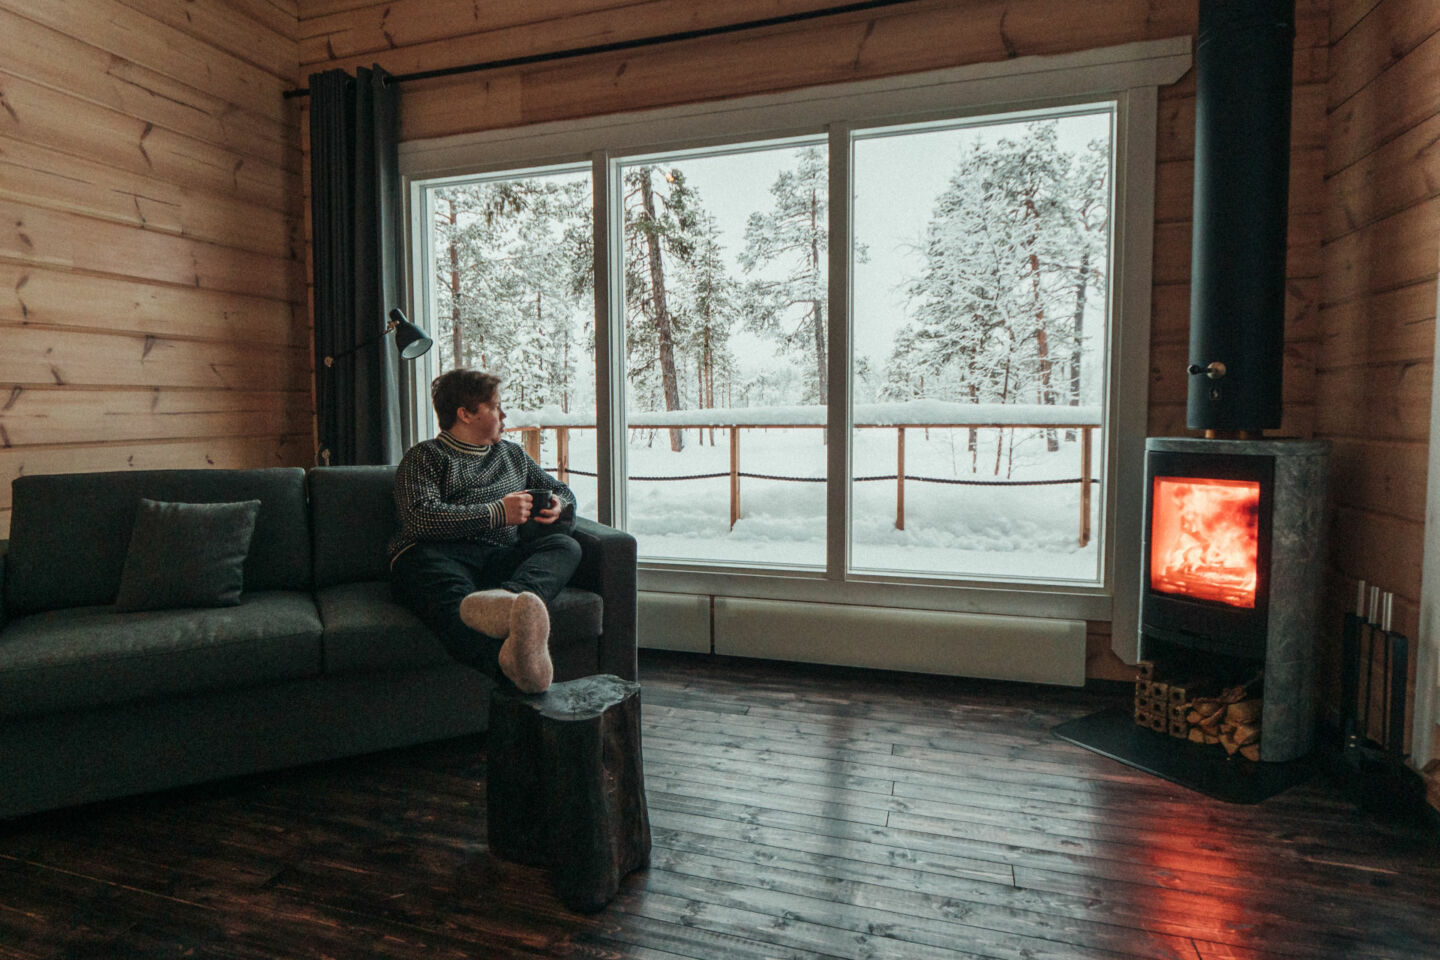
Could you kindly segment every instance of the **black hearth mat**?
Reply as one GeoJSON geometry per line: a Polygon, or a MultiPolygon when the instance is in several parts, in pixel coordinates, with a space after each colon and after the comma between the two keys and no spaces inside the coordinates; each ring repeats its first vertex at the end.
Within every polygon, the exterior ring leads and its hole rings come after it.
{"type": "Polygon", "coordinates": [[[1230,757],[1219,746],[1205,747],[1137,726],[1128,712],[1117,707],[1054,726],[1054,735],[1105,756],[1222,801],[1244,804],[1256,803],[1306,781],[1319,771],[1311,757],[1285,762],[1252,762],[1238,756],[1230,757]]]}

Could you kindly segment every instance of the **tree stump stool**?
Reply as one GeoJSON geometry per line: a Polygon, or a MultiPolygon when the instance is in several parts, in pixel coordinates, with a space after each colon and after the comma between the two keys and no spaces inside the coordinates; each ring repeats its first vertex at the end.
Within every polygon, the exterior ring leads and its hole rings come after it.
{"type": "Polygon", "coordinates": [[[651,841],[642,770],[639,684],[610,675],[597,675],[554,684],[543,694],[527,695],[514,690],[497,690],[490,701],[487,770],[488,841],[491,851],[502,859],[550,869],[554,888],[561,902],[576,912],[598,911],[613,898],[624,875],[647,864],[651,841]]]}

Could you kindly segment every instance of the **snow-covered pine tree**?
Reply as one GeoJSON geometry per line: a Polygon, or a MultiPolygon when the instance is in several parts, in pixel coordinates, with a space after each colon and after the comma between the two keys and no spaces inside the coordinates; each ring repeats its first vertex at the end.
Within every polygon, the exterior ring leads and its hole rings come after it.
{"type": "Polygon", "coordinates": [[[1106,279],[1108,232],[1110,216],[1110,153],[1108,141],[1092,140],[1083,152],[1076,156],[1066,194],[1072,208],[1067,223],[1072,234],[1067,251],[1072,260],[1061,267],[1069,273],[1073,294],[1072,320],[1067,382],[1068,406],[1079,406],[1085,392],[1082,378],[1086,341],[1084,325],[1089,289],[1099,289],[1106,279]]]}
{"type": "MultiPolygon", "coordinates": [[[[663,170],[649,163],[628,167],[624,173],[624,220],[627,377],[639,396],[652,395],[657,380],[665,411],[680,409],[679,385],[675,357],[675,342],[684,332],[676,329],[676,317],[670,305],[671,292],[667,287],[667,263],[689,262],[693,254],[699,211],[698,197],[685,181],[683,172],[677,168],[663,170]]],[[[671,451],[683,450],[683,432],[677,428],[670,429],[671,451]]]]}
{"type": "Polygon", "coordinates": [[[778,341],[785,349],[809,359],[805,366],[803,403],[824,404],[827,398],[827,321],[828,169],[826,152],[819,146],[799,149],[796,167],[782,171],[769,189],[774,202],[771,210],[751,212],[745,230],[745,248],[738,257],[745,272],[759,274],[744,287],[744,312],[751,328],[778,341]]]}
{"type": "MultiPolygon", "coordinates": [[[[924,265],[907,288],[912,319],[898,334],[886,368],[885,397],[917,396],[917,382],[927,383],[923,395],[950,400],[1057,403],[1060,394],[1055,357],[1078,368],[1083,334],[1084,290],[1095,281],[1104,253],[1104,213],[1109,208],[1105,175],[1109,163],[1101,144],[1093,144],[1081,158],[1058,146],[1058,120],[1027,123],[1019,136],[1001,137],[990,145],[974,139],[963,151],[949,182],[936,200],[918,252],[924,265]]],[[[1066,385],[1066,393],[1080,389],[1073,369],[1066,385]]],[[[968,442],[973,464],[978,440],[972,429],[968,442]]],[[[1002,460],[1003,437],[997,446],[996,473],[1002,460]]]]}
{"type": "MultiPolygon", "coordinates": [[[[1063,307],[1069,293],[1066,268],[1072,263],[1071,203],[1067,193],[1072,183],[1072,155],[1058,147],[1058,119],[1027,123],[1019,137],[1001,137],[991,150],[997,181],[1014,211],[1017,240],[1024,250],[1023,271],[1024,295],[1027,301],[1023,325],[1015,331],[1022,347],[1017,386],[1021,396],[1030,396],[1043,405],[1054,405],[1057,400],[1054,344],[1073,334],[1073,318],[1063,307]]],[[[1055,430],[1045,431],[1048,451],[1059,449],[1055,430]]]]}
{"type": "Polygon", "coordinates": [[[509,402],[525,407],[565,403],[574,370],[575,325],[587,300],[584,280],[575,276],[574,257],[566,254],[575,233],[589,230],[590,194],[587,182],[529,178],[462,185],[439,192],[436,204],[436,246],[443,264],[436,291],[440,316],[451,318],[442,340],[441,368],[478,365],[505,376],[509,402]]]}
{"type": "Polygon", "coordinates": [[[488,364],[508,352],[511,321],[499,291],[506,286],[505,270],[495,262],[495,252],[503,245],[506,221],[526,205],[526,191],[514,181],[495,183],[467,184],[444,189],[436,193],[434,233],[437,259],[436,305],[442,369],[488,364]]]}
{"type": "Polygon", "coordinates": [[[735,361],[730,348],[730,337],[738,316],[737,290],[739,285],[726,268],[718,224],[712,215],[702,212],[698,215],[693,257],[682,265],[679,288],[681,304],[677,311],[683,318],[681,325],[685,333],[680,346],[695,374],[696,399],[695,406],[702,409],[716,407],[716,385],[718,376],[723,397],[725,384],[735,369],[735,361]]]}
{"type": "MultiPolygon", "coordinates": [[[[946,188],[937,196],[920,250],[924,266],[907,288],[912,319],[898,334],[887,366],[886,397],[897,399],[924,396],[953,401],[1004,403],[1012,397],[1016,344],[1011,330],[1028,307],[1021,282],[1026,254],[1016,228],[1017,214],[996,173],[994,157],[977,141],[964,150],[946,188]]],[[[973,466],[978,439],[972,428],[968,441],[973,466]]]]}

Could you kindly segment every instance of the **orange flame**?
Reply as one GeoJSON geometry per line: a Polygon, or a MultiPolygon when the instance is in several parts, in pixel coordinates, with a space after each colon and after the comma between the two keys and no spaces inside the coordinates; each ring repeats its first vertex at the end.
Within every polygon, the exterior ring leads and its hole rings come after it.
{"type": "Polygon", "coordinates": [[[1259,482],[1179,477],[1158,477],[1154,478],[1150,565],[1151,589],[1251,609],[1255,607],[1258,558],[1258,529],[1260,486],[1259,482]]]}

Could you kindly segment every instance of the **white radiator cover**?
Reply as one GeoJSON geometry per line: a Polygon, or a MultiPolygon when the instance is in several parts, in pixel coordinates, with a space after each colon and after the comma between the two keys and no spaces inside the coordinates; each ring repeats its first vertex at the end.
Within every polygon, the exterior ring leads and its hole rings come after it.
{"type": "Polygon", "coordinates": [[[675,594],[640,591],[637,598],[637,645],[642,648],[704,653],[711,653],[710,599],[709,595],[675,594]]]}
{"type": "Polygon", "coordinates": [[[1006,616],[819,603],[715,597],[714,602],[714,650],[715,654],[1073,686],[1085,684],[1085,621],[1006,616]]]}

